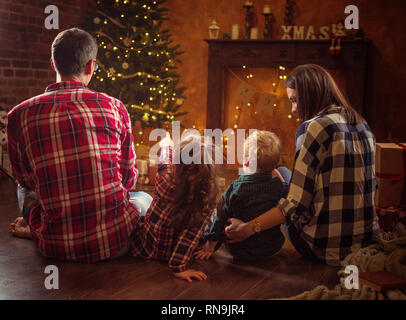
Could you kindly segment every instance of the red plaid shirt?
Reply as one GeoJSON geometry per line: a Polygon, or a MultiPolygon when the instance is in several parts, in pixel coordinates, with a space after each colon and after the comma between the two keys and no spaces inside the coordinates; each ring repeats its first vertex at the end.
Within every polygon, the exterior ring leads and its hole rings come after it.
{"type": "Polygon", "coordinates": [[[115,254],[128,243],[130,235],[139,216],[137,209],[129,201],[128,191],[135,185],[138,173],[129,117],[125,108],[120,101],[105,94],[90,90],[83,83],[70,81],[49,85],[45,93],[30,99],[13,108],[8,116],[8,147],[13,173],[20,185],[32,189],[36,194],[39,202],[31,208],[30,224],[34,240],[43,255],[56,258],[94,262],[108,258],[115,254]]]}
{"type": "Polygon", "coordinates": [[[132,244],[132,254],[135,256],[143,256],[151,259],[168,260],[170,269],[176,273],[187,270],[187,263],[191,258],[193,252],[198,245],[204,230],[210,221],[211,215],[206,218],[199,229],[185,229],[180,232],[171,228],[170,223],[172,216],[176,215],[176,211],[173,205],[174,197],[174,190],[176,186],[172,184],[168,174],[169,164],[172,163],[173,148],[162,148],[155,185],[155,193],[150,207],[145,217],[141,217],[135,231],[135,238],[132,244]]]}

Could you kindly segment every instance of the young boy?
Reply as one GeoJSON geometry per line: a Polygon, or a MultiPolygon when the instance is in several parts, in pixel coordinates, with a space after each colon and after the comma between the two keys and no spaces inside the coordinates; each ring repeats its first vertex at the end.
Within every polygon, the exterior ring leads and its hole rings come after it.
{"type": "MultiPolygon", "coordinates": [[[[194,253],[196,259],[208,259],[222,244],[227,239],[224,230],[228,219],[237,218],[245,222],[253,219],[275,206],[281,197],[286,195],[288,186],[275,169],[280,159],[281,143],[279,139],[274,133],[267,131],[256,131],[247,138],[244,144],[244,161],[243,168],[245,173],[232,183],[223,194],[217,206],[217,216],[209,232],[205,234],[206,242],[201,249],[194,253]],[[250,168],[253,160],[252,156],[257,156],[257,168],[254,173],[250,168]],[[253,152],[255,146],[257,153],[253,152]]],[[[227,243],[228,249],[234,258],[250,260],[270,257],[280,250],[284,242],[284,237],[280,230],[280,225],[262,232],[258,231],[255,235],[239,243],[227,243]]]]}

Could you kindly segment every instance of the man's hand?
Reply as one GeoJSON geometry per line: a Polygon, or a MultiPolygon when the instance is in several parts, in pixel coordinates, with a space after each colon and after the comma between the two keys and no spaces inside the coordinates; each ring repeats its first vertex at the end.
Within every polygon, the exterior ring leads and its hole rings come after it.
{"type": "Polygon", "coordinates": [[[176,273],[173,275],[177,278],[185,280],[189,282],[192,282],[192,279],[196,279],[200,281],[205,280],[207,279],[207,275],[202,272],[196,270],[190,269],[183,272],[176,273]]]}
{"type": "Polygon", "coordinates": [[[159,142],[159,146],[162,148],[166,147],[170,146],[168,147],[172,147],[174,146],[173,141],[172,141],[169,133],[166,133],[166,137],[160,140],[162,141],[159,142]]]}
{"type": "Polygon", "coordinates": [[[215,241],[207,241],[200,250],[194,252],[194,255],[195,259],[206,260],[210,258],[214,251],[215,246],[217,242],[215,241]]]}
{"type": "Polygon", "coordinates": [[[227,220],[230,224],[225,229],[226,236],[231,239],[227,242],[232,243],[240,242],[250,237],[253,233],[252,228],[250,228],[250,226],[249,222],[246,223],[241,220],[234,218],[232,218],[227,220]]]}

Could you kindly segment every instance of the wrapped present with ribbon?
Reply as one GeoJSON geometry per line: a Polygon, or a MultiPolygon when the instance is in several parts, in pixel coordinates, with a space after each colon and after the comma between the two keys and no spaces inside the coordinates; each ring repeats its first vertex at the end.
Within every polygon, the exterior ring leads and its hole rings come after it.
{"type": "Polygon", "coordinates": [[[376,206],[385,208],[390,206],[397,207],[406,206],[406,143],[376,143],[376,170],[379,181],[375,201],[376,206]]]}
{"type": "Polygon", "coordinates": [[[386,208],[376,207],[377,217],[378,215],[379,224],[380,228],[385,232],[392,232],[394,228],[398,223],[402,223],[405,227],[406,225],[406,213],[405,209],[401,208],[403,209],[392,207],[386,208]]]}

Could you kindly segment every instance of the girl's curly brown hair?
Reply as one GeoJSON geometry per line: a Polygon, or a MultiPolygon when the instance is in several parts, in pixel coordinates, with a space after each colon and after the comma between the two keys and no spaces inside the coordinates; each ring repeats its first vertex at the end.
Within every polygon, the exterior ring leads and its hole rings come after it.
{"type": "Polygon", "coordinates": [[[176,152],[188,152],[193,159],[200,159],[200,164],[193,163],[189,164],[181,163],[172,165],[171,176],[172,184],[176,186],[174,198],[174,209],[176,213],[171,222],[171,227],[177,230],[200,228],[207,216],[211,215],[216,205],[217,192],[216,173],[217,169],[215,164],[205,164],[204,154],[210,150],[208,143],[204,143],[204,138],[196,138],[181,142],[180,146],[176,152]]]}

